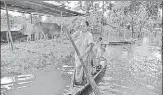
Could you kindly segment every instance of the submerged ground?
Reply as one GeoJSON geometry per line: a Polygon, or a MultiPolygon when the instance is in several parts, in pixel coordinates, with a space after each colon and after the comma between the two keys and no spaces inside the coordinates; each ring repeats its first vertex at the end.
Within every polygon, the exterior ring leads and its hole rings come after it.
{"type": "MultiPolygon", "coordinates": [[[[7,45],[1,45],[1,77],[10,77],[23,74],[34,74],[35,78],[31,79],[34,82],[25,84],[28,87],[20,88],[16,87],[12,90],[4,91],[5,95],[46,95],[44,94],[51,95],[59,95],[63,93],[66,93],[69,86],[72,74],[74,64],[73,53],[74,51],[69,41],[64,41],[64,43],[55,43],[51,40],[43,41],[45,40],[39,40],[41,41],[26,43],[28,42],[19,43],[15,43],[16,48],[12,54],[7,45]]],[[[98,86],[100,90],[103,95],[162,95],[161,84],[162,80],[161,47],[149,45],[146,41],[141,40],[131,45],[119,45],[114,46],[108,45],[107,48],[108,55],[107,59],[108,61],[108,65],[104,75],[99,79],[98,86]]],[[[88,88],[83,95],[88,95],[92,93],[92,89],[88,88]]]]}

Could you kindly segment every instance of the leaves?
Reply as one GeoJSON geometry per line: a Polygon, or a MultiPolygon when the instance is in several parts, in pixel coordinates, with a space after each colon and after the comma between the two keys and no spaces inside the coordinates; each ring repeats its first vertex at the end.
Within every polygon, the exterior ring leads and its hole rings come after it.
{"type": "MultiPolygon", "coordinates": [[[[6,14],[7,13],[3,12],[1,14],[1,29],[4,30],[2,29],[7,30],[7,21],[6,14]]],[[[13,27],[14,23],[14,17],[13,16],[9,14],[9,19],[10,27],[13,27]]]]}

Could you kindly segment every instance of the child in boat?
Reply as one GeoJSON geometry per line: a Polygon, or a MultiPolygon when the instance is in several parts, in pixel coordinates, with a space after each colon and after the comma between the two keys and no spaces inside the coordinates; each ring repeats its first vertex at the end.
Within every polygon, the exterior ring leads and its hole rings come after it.
{"type": "Polygon", "coordinates": [[[100,37],[94,42],[96,43],[94,47],[93,48],[93,60],[92,67],[93,67],[92,71],[92,75],[93,75],[97,72],[96,71],[98,64],[98,60],[96,58],[98,50],[101,48],[102,41],[102,37],[100,37]]]}
{"type": "Polygon", "coordinates": [[[102,38],[100,37],[96,42],[96,43],[93,50],[95,55],[97,54],[97,50],[100,49],[102,42],[102,38]]]}
{"type": "Polygon", "coordinates": [[[97,68],[99,69],[104,67],[107,61],[106,58],[106,44],[102,44],[101,46],[102,47],[98,49],[96,57],[97,61],[97,68]]]}

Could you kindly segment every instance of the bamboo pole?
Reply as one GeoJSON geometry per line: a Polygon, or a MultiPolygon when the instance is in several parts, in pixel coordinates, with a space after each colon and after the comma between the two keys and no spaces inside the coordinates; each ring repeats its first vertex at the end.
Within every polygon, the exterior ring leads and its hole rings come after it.
{"type": "Polygon", "coordinates": [[[7,6],[6,1],[4,1],[6,13],[7,20],[7,24],[9,37],[11,44],[11,49],[13,52],[13,42],[11,34],[9,22],[9,18],[7,6]]]}
{"type": "MultiPolygon", "coordinates": [[[[88,70],[85,65],[83,60],[81,58],[80,61],[84,69],[84,71],[86,75],[88,81],[92,88],[94,93],[96,94],[94,95],[101,95],[101,94],[93,78],[91,74],[88,73],[88,70]]],[[[70,31],[66,33],[68,33],[68,36],[76,52],[78,56],[81,56],[78,49],[77,48],[75,44],[75,43],[70,35],[70,32],[69,34],[70,31]]]]}

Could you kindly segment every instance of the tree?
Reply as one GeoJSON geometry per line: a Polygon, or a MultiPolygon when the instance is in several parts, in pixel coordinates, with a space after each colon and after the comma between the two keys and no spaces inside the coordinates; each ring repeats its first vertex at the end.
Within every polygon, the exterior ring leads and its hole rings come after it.
{"type": "MultiPolygon", "coordinates": [[[[76,5],[75,9],[74,7],[73,9],[77,11],[82,10],[83,12],[84,10],[87,15],[87,19],[89,22],[91,27],[98,26],[101,24],[105,23],[106,25],[106,21],[105,18],[102,17],[103,13],[98,10],[102,8],[100,7],[99,6],[99,1],[95,2],[96,1],[74,1],[77,2],[76,5]]],[[[63,4],[60,4],[64,6],[64,7],[68,7],[69,5],[67,4],[71,2],[66,3],[68,2],[60,1],[56,1],[63,4]]],[[[74,2],[73,0],[72,2],[74,2]]],[[[71,7],[70,9],[72,9],[71,7]]]]}
{"type": "MultiPolygon", "coordinates": [[[[1,12],[1,29],[3,30],[7,30],[7,18],[5,12],[1,12]]],[[[13,22],[14,17],[13,16],[9,14],[10,21],[9,19],[10,28],[11,27],[13,27],[13,24],[14,20],[13,22]]]]}
{"type": "MultiPolygon", "coordinates": [[[[158,13],[158,9],[160,5],[161,2],[157,1],[142,1],[144,2],[140,1],[131,1],[131,4],[130,5],[125,7],[124,10],[124,14],[127,16],[129,16],[134,19],[131,19],[132,29],[132,31],[134,27],[135,28],[134,26],[136,26],[140,29],[136,29],[139,30],[138,33],[139,34],[141,33],[142,27],[143,29],[145,25],[149,20],[150,19],[154,18],[156,17],[157,19],[158,13]]],[[[139,38],[139,35],[138,36],[139,38]]]]}

